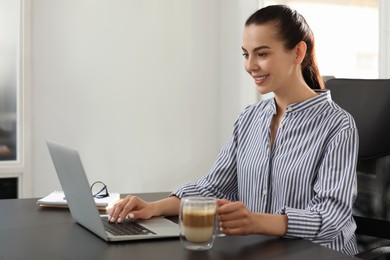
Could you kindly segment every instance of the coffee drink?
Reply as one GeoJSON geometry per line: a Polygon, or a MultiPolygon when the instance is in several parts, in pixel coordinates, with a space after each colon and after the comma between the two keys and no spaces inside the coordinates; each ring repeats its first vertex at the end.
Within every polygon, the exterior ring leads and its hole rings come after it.
{"type": "Polygon", "coordinates": [[[183,230],[184,235],[188,241],[194,242],[196,243],[205,242],[211,239],[214,231],[215,223],[215,210],[204,211],[197,209],[188,209],[184,210],[182,218],[183,218],[183,230]]]}
{"type": "Polygon", "coordinates": [[[206,250],[212,247],[216,234],[216,201],[214,198],[198,197],[186,197],[181,199],[179,222],[180,224],[180,238],[185,247],[186,248],[192,250],[206,250]]]}

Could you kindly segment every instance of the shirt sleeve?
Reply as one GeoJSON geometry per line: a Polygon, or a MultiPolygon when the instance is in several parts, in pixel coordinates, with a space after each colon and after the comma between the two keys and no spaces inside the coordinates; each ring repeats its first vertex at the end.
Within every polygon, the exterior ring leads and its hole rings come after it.
{"type": "Polygon", "coordinates": [[[348,221],[351,221],[352,215],[352,208],[357,192],[356,168],[358,148],[358,136],[356,128],[351,128],[340,131],[329,144],[324,152],[324,156],[320,165],[318,175],[314,185],[314,197],[305,209],[298,209],[286,207],[280,211],[288,216],[288,227],[286,237],[295,237],[315,240],[322,244],[330,243],[338,236],[342,236],[348,221]]]}
{"type": "Polygon", "coordinates": [[[202,196],[220,198],[225,198],[233,201],[237,201],[237,174],[236,176],[237,168],[236,158],[237,152],[238,126],[239,118],[235,123],[232,136],[223,147],[218,156],[216,161],[208,174],[200,179],[194,184],[186,184],[171,194],[180,198],[188,196],[202,196]]]}

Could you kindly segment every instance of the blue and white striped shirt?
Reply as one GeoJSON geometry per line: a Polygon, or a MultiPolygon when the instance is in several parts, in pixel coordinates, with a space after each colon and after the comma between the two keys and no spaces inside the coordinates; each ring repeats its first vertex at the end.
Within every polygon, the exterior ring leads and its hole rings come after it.
{"type": "Polygon", "coordinates": [[[354,119],[345,111],[332,101],[329,90],[318,90],[318,96],[305,101],[289,105],[279,127],[272,150],[270,148],[270,123],[276,111],[274,99],[263,100],[256,104],[248,107],[241,113],[235,124],[232,136],[224,146],[210,172],[194,184],[185,185],[173,193],[178,197],[198,195],[229,199],[233,201],[242,201],[252,212],[286,214],[288,218],[288,226],[286,237],[303,238],[351,255],[358,253],[354,231],[357,228],[352,216],[352,208],[357,193],[356,170],[358,147],[358,135],[354,119]]]}

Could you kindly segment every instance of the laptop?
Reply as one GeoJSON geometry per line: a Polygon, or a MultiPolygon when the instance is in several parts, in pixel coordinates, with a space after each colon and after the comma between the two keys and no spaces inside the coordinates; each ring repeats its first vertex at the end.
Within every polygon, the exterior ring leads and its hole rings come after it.
{"type": "Polygon", "coordinates": [[[138,240],[160,238],[179,237],[179,225],[163,217],[157,217],[146,220],[131,220],[127,219],[122,223],[112,223],[108,222],[107,215],[100,215],[93,198],[87,178],[82,165],[81,159],[77,150],[71,148],[61,144],[50,141],[46,141],[54,165],[61,185],[66,197],[71,214],[75,221],[85,228],[106,241],[119,241],[138,240]]]}

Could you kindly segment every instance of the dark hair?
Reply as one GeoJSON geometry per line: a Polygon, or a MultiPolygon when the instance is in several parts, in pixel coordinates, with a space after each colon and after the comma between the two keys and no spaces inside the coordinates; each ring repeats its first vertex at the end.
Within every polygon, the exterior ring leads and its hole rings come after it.
{"type": "Polygon", "coordinates": [[[313,89],[320,89],[324,88],[324,83],[320,74],[319,71],[315,56],[314,40],[314,36],[312,31],[303,16],[296,11],[285,5],[271,5],[258,10],[246,20],[245,26],[253,25],[262,25],[270,22],[274,22],[278,29],[278,34],[280,38],[284,43],[286,49],[289,50],[293,49],[300,41],[304,41],[307,46],[306,54],[302,62],[302,74],[306,83],[313,89]]]}

